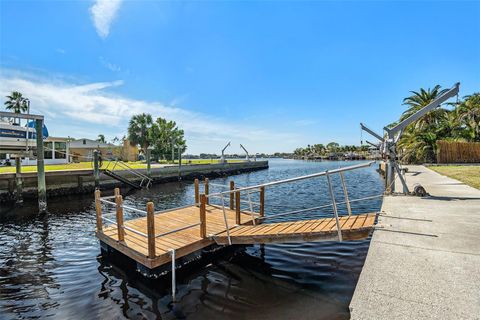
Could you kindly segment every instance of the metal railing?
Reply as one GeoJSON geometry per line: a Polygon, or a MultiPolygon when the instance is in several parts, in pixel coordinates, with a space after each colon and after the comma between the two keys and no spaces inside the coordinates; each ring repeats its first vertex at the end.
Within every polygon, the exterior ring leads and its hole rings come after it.
{"type": "MultiPolygon", "coordinates": [[[[339,241],[342,241],[342,232],[339,217],[338,204],[346,204],[348,216],[352,215],[351,203],[381,197],[384,195],[378,195],[370,196],[358,199],[350,200],[344,175],[344,172],[369,167],[376,161],[371,161],[365,163],[321,172],[303,176],[286,179],[245,187],[230,188],[228,191],[222,191],[215,193],[208,194],[208,186],[206,190],[205,198],[220,198],[222,201],[222,206],[227,233],[228,243],[232,243],[230,235],[228,223],[225,211],[224,197],[229,194],[231,198],[234,193],[238,197],[242,192],[247,194],[247,200],[240,199],[236,199],[237,207],[243,203],[247,203],[249,207],[252,218],[252,223],[255,224],[258,220],[262,220],[304,212],[307,212],[332,207],[339,241]],[[265,216],[264,211],[265,204],[264,200],[266,188],[309,179],[324,177],[326,177],[330,199],[330,203],[326,205],[317,206],[310,208],[296,210],[265,216]],[[345,201],[341,202],[337,202],[333,186],[332,175],[339,174],[341,182],[343,194],[345,201]],[[255,202],[251,200],[251,191],[260,191],[260,202],[255,202]],[[253,211],[253,205],[261,207],[261,212],[258,214],[253,211]]],[[[228,186],[209,183],[212,185],[216,185],[224,188],[228,188],[228,186]]],[[[236,212],[242,212],[247,213],[237,208],[236,212]]],[[[209,185],[207,179],[205,185],[209,185]]]]}
{"type": "Polygon", "coordinates": [[[148,189],[152,182],[152,179],[146,175],[133,168],[126,163],[120,160],[116,159],[110,159],[105,169],[107,170],[114,171],[116,170],[117,166],[121,168],[120,170],[122,171],[126,171],[134,175],[141,180],[140,184],[140,187],[144,187],[148,189]],[[113,162],[113,166],[110,170],[110,167],[113,162]]]}

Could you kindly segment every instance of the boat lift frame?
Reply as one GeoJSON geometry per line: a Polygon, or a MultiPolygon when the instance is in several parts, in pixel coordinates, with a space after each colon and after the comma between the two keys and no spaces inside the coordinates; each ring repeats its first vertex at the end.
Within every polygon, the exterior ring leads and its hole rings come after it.
{"type": "Polygon", "coordinates": [[[399,167],[397,159],[397,144],[401,137],[406,127],[419,119],[429,112],[436,108],[449,99],[459,94],[460,82],[457,82],[454,86],[439,96],[427,105],[391,128],[384,127],[385,135],[383,137],[367,127],[362,123],[360,123],[361,129],[365,131],[380,141],[380,149],[384,158],[386,161],[385,175],[387,188],[386,193],[391,194],[395,193],[395,175],[398,174],[403,187],[403,194],[407,195],[410,194],[408,187],[399,167]]]}

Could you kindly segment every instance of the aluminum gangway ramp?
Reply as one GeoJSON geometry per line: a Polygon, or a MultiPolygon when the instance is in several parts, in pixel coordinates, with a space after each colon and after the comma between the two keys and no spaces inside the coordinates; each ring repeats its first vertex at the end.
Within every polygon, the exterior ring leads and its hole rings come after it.
{"type": "Polygon", "coordinates": [[[138,170],[133,168],[126,163],[118,159],[114,159],[110,160],[106,168],[102,170],[104,174],[121,182],[133,188],[138,189],[146,188],[148,189],[152,182],[152,179],[138,170]],[[130,175],[130,179],[117,173],[121,171],[126,172],[130,175]]]}
{"type": "MultiPolygon", "coordinates": [[[[334,217],[330,218],[273,223],[255,225],[241,225],[229,230],[230,238],[230,244],[251,244],[274,243],[297,242],[319,241],[338,240],[338,235],[336,221],[334,217]]],[[[374,227],[377,213],[346,216],[339,218],[343,240],[357,240],[367,238],[374,227]]],[[[229,244],[229,238],[226,231],[213,237],[214,241],[218,244],[223,245],[229,244]]]]}

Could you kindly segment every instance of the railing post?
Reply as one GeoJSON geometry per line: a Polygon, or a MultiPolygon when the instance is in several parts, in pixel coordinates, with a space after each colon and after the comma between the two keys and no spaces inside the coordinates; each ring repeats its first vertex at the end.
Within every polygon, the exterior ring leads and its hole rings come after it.
{"type": "Polygon", "coordinates": [[[342,235],[341,228],[339,220],[337,207],[334,195],[331,179],[327,169],[326,174],[326,175],[328,183],[330,195],[332,203],[334,214],[336,221],[338,236],[339,241],[342,241],[342,235]]]}
{"type": "Polygon", "coordinates": [[[236,220],[236,224],[239,225],[241,224],[241,204],[240,191],[237,190],[235,193],[235,208],[236,212],[235,214],[236,220]]]}
{"type": "Polygon", "coordinates": [[[264,213],[265,204],[264,206],[265,198],[265,186],[261,186],[260,189],[260,201],[259,214],[261,217],[265,217],[264,216],[265,211],[264,213]]]}
{"type": "Polygon", "coordinates": [[[123,211],[123,200],[121,195],[117,195],[115,196],[116,208],[116,219],[117,225],[118,241],[124,241],[124,232],[123,211]]]}
{"type": "Polygon", "coordinates": [[[234,192],[233,192],[235,188],[233,179],[231,182],[230,180],[230,194],[229,192],[230,199],[229,197],[230,203],[230,210],[233,210],[234,208],[234,192]]]}
{"type": "Polygon", "coordinates": [[[205,194],[201,194],[200,197],[200,237],[204,239],[205,237],[206,239],[206,208],[207,198],[205,194]]]}
{"type": "Polygon", "coordinates": [[[195,201],[195,205],[198,205],[199,203],[199,181],[200,180],[196,179],[194,181],[194,185],[195,201]]]}
{"type": "MultiPolygon", "coordinates": [[[[207,178],[205,178],[204,185],[204,194],[208,196],[209,192],[209,179],[207,178]]],[[[207,196],[206,201],[207,206],[209,203],[209,199],[207,196]]]]}
{"type": "Polygon", "coordinates": [[[102,207],[100,199],[101,195],[100,189],[99,191],[98,188],[95,192],[95,197],[96,217],[96,221],[97,231],[99,232],[103,232],[102,215],[102,207]]]}
{"type": "Polygon", "coordinates": [[[148,250],[148,258],[152,259],[156,257],[155,248],[155,236],[154,215],[154,206],[153,202],[148,202],[146,207],[147,211],[147,228],[148,250]]]}
{"type": "Polygon", "coordinates": [[[343,171],[342,173],[341,171],[340,174],[342,185],[343,190],[346,204],[349,217],[352,214],[350,202],[348,194],[348,190],[347,189],[345,180],[343,171]]]}

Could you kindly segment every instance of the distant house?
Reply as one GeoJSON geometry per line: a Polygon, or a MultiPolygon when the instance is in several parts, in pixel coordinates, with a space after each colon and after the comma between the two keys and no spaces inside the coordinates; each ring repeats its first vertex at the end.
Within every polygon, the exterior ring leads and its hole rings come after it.
{"type": "MultiPolygon", "coordinates": [[[[69,153],[69,145],[68,138],[60,137],[54,137],[50,136],[44,139],[44,164],[67,164],[70,160],[68,155],[69,153]]],[[[36,158],[32,159],[26,157],[22,159],[22,165],[36,165],[36,158]]]]}
{"type": "Polygon", "coordinates": [[[109,159],[116,158],[120,159],[124,161],[134,161],[138,160],[138,154],[139,152],[137,146],[132,146],[128,140],[123,141],[123,146],[119,146],[109,143],[104,143],[94,140],[84,138],[76,140],[69,142],[69,147],[72,158],[70,161],[75,162],[79,162],[90,161],[93,157],[93,151],[96,150],[100,152],[103,159],[109,159]]]}
{"type": "Polygon", "coordinates": [[[114,156],[114,150],[119,147],[109,143],[103,143],[95,140],[83,138],[76,140],[70,141],[69,145],[70,153],[72,157],[71,162],[79,162],[90,161],[93,157],[93,151],[98,150],[101,154],[104,159],[113,158],[114,156]]]}

